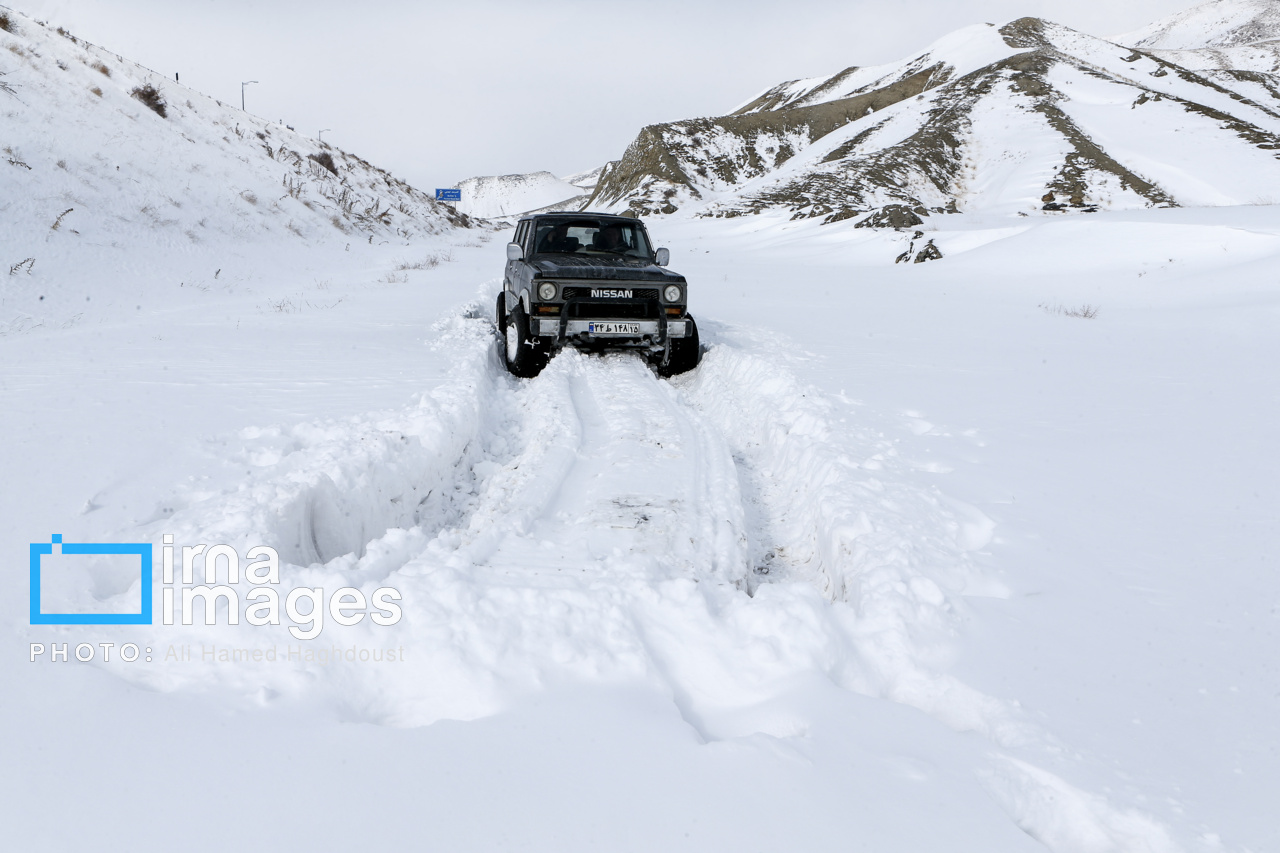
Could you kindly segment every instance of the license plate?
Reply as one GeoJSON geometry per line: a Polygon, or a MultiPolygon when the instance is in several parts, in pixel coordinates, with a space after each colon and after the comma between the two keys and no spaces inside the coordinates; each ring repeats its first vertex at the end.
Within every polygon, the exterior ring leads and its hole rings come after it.
{"type": "Polygon", "coordinates": [[[589,324],[588,329],[589,333],[599,335],[640,335],[640,325],[636,323],[604,322],[594,322],[589,324]]]}

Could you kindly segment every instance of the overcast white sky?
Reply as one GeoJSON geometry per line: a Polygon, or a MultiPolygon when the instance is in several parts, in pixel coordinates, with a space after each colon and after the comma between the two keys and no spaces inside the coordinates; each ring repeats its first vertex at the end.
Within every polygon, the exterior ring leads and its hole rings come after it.
{"type": "Polygon", "coordinates": [[[724,113],[774,83],[898,59],[965,25],[1039,15],[1099,36],[1126,32],[1197,3],[1192,0],[816,0],[701,2],[697,0],[600,0],[428,2],[300,0],[3,0],[6,4],[123,55],[225,102],[239,103],[241,80],[261,81],[248,88],[247,108],[259,116],[283,120],[309,135],[331,127],[324,137],[428,191],[471,176],[548,170],[563,176],[617,158],[644,124],[724,113]]]}

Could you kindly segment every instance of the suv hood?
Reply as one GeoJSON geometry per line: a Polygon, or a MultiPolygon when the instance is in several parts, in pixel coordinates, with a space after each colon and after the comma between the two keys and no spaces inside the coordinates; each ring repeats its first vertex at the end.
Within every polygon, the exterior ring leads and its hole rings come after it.
{"type": "Polygon", "coordinates": [[[665,283],[684,283],[684,277],[658,266],[651,261],[613,257],[562,255],[538,255],[527,261],[536,271],[537,277],[563,279],[658,282],[665,283]]]}

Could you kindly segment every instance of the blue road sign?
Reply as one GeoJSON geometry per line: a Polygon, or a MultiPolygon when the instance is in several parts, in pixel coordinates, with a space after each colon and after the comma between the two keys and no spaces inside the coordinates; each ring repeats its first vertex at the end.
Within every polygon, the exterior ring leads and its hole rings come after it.
{"type": "Polygon", "coordinates": [[[461,189],[447,189],[437,188],[435,191],[435,199],[438,201],[461,201],[461,189]]]}

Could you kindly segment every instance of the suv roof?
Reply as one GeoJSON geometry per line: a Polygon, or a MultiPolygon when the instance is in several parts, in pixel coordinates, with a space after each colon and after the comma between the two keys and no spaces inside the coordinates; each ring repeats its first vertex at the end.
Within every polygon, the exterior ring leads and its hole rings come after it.
{"type": "Polygon", "coordinates": [[[637,218],[613,214],[584,211],[577,212],[559,212],[534,214],[522,217],[520,221],[532,220],[569,221],[585,218],[604,220],[614,220],[625,223],[642,224],[637,218]]]}

